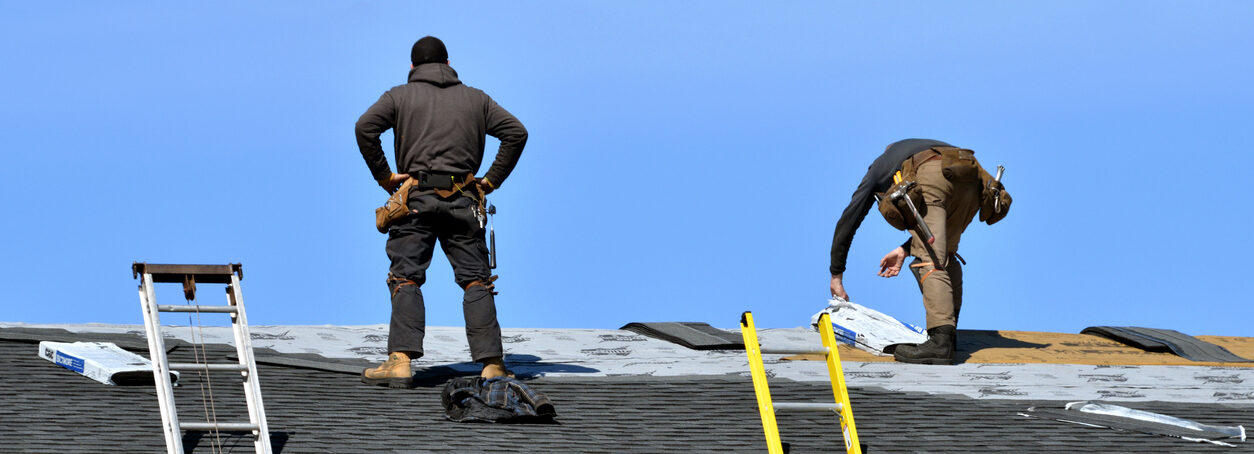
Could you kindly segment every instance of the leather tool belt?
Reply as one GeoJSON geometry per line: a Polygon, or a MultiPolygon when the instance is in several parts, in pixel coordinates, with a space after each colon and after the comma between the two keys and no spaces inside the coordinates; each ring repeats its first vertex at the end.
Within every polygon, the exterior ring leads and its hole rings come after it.
{"type": "Polygon", "coordinates": [[[455,186],[459,179],[465,179],[465,175],[458,175],[450,173],[427,171],[419,171],[416,175],[412,175],[417,181],[418,189],[422,190],[433,189],[451,189],[455,186]]]}
{"type": "MultiPolygon", "coordinates": [[[[376,229],[382,233],[387,233],[388,227],[403,218],[417,213],[408,208],[408,202],[411,192],[431,190],[440,198],[449,198],[474,184],[475,180],[473,173],[468,173],[460,177],[455,174],[449,173],[425,171],[419,171],[404,182],[398,190],[392,194],[382,207],[376,209],[376,229]]],[[[480,205],[482,205],[482,194],[480,194],[480,205]]]]}
{"type": "Polygon", "coordinates": [[[461,192],[465,189],[471,187],[475,181],[474,175],[471,173],[460,175],[450,173],[427,171],[420,171],[412,178],[417,180],[414,187],[419,191],[432,190],[441,198],[447,198],[461,192]]]}

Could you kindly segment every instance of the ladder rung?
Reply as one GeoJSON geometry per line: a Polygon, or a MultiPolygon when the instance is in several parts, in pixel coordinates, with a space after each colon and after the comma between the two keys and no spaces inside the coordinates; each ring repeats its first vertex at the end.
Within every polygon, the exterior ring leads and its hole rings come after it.
{"type": "Polygon", "coordinates": [[[802,349],[784,349],[764,348],[759,351],[763,354],[773,354],[796,355],[810,354],[819,355],[827,355],[830,351],[826,348],[818,350],[802,349]]]}
{"type": "Polygon", "coordinates": [[[136,262],[132,265],[133,277],[137,278],[141,274],[151,274],[154,283],[182,283],[187,276],[192,276],[197,283],[206,283],[227,284],[231,283],[231,274],[237,274],[242,279],[242,264],[214,265],[152,264],[136,262]]]}
{"type": "Polygon", "coordinates": [[[208,431],[212,430],[227,431],[254,431],[259,430],[259,425],[251,423],[216,423],[189,422],[179,424],[181,430],[195,430],[208,431]]]}
{"type": "Polygon", "coordinates": [[[182,371],[211,370],[209,371],[244,371],[248,370],[247,366],[242,364],[223,363],[217,364],[182,363],[172,363],[168,365],[171,370],[182,371]]]}
{"type": "Polygon", "coordinates": [[[830,411],[839,412],[842,408],[842,404],[838,403],[809,403],[787,402],[773,402],[773,407],[776,412],[783,410],[796,411],[830,411]]]}
{"type": "Polygon", "coordinates": [[[238,310],[236,306],[211,305],[211,306],[177,305],[158,305],[158,310],[162,312],[191,312],[214,313],[236,313],[238,310]]]}

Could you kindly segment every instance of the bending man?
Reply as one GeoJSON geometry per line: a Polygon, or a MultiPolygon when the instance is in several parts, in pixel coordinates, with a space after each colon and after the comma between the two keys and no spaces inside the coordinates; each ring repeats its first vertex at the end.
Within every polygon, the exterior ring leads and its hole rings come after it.
{"type": "MultiPolygon", "coordinates": [[[[836,226],[831,251],[831,289],[832,295],[849,300],[843,281],[847,255],[855,232],[876,200],[874,194],[886,192],[895,185],[894,175],[901,173],[904,180],[917,182],[916,203],[935,240],[930,244],[921,238],[917,228],[910,228],[912,237],[881,260],[880,276],[891,277],[898,274],[908,254],[915,257],[910,267],[922,292],[926,313],[928,340],[922,344],[900,345],[894,352],[895,359],[904,362],[928,364],[952,364],[956,345],[956,326],[962,302],[962,269],[956,256],[961,235],[981,207],[983,195],[982,182],[988,174],[980,169],[969,150],[960,150],[944,142],[926,139],[908,139],[893,143],[871,164],[836,226]]],[[[906,224],[915,224],[912,213],[903,213],[906,224]]]]}

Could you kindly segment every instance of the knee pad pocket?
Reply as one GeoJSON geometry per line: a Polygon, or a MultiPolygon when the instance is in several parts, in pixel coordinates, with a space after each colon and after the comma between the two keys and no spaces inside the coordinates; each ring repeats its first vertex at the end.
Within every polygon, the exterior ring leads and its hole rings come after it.
{"type": "Polygon", "coordinates": [[[405,286],[412,286],[416,289],[421,286],[418,283],[412,280],[398,276],[392,273],[388,273],[387,283],[390,293],[393,297],[405,286]]]}

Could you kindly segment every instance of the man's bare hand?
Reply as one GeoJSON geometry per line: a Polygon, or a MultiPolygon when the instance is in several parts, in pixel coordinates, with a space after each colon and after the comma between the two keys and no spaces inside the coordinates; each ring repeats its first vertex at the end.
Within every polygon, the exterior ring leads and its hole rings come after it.
{"type": "Polygon", "coordinates": [[[495,188],[491,182],[486,178],[480,178],[475,181],[484,195],[489,194],[495,190],[495,188]]]}
{"type": "Polygon", "coordinates": [[[844,289],[842,280],[843,276],[843,273],[839,275],[833,275],[831,279],[830,289],[833,296],[839,297],[849,302],[849,295],[844,289]]]}
{"type": "Polygon", "coordinates": [[[406,174],[394,174],[388,179],[379,181],[380,186],[390,195],[394,193],[404,182],[410,178],[410,175],[406,174]]]}
{"type": "Polygon", "coordinates": [[[881,259],[880,268],[878,275],[886,278],[898,275],[903,265],[906,254],[903,248],[899,246],[895,249],[891,251],[881,259]]]}

